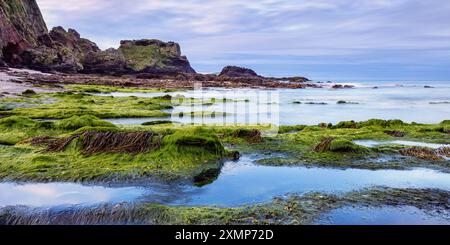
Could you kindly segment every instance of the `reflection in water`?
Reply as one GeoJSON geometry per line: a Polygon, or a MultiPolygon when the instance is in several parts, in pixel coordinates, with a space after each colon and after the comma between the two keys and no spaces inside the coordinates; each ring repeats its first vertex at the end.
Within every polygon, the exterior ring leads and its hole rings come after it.
{"type": "Polygon", "coordinates": [[[318,224],[349,225],[411,225],[450,225],[450,216],[446,216],[441,213],[437,214],[427,213],[417,208],[409,206],[395,207],[387,207],[345,207],[334,210],[328,213],[315,222],[318,224]]]}
{"type": "Polygon", "coordinates": [[[313,191],[324,192],[345,192],[373,186],[383,186],[397,188],[437,188],[450,191],[450,174],[428,169],[400,170],[385,170],[341,169],[319,168],[267,166],[260,166],[253,163],[256,157],[242,156],[238,162],[231,161],[226,163],[222,173],[216,181],[209,185],[199,188],[191,188],[190,194],[177,200],[176,205],[208,205],[233,206],[270,201],[275,196],[280,196],[290,193],[304,193],[313,191]]]}
{"type": "Polygon", "coordinates": [[[139,188],[132,187],[116,188],[109,188],[97,186],[84,186],[79,184],[69,183],[28,184],[0,183],[0,207],[12,205],[16,205],[35,206],[39,207],[46,206],[71,205],[86,204],[111,203],[116,203],[120,202],[131,201],[145,194],[146,190],[139,188]]]}
{"type": "Polygon", "coordinates": [[[226,206],[239,206],[270,201],[273,197],[293,193],[301,194],[314,191],[331,193],[352,191],[373,186],[383,186],[397,188],[436,188],[444,190],[450,190],[450,174],[428,169],[400,170],[377,170],[316,168],[296,167],[275,167],[254,165],[254,161],[260,157],[244,155],[240,160],[226,162],[218,179],[212,183],[202,187],[145,183],[145,186],[116,188],[111,188],[95,186],[85,186],[78,184],[65,184],[57,183],[20,185],[8,183],[0,183],[0,206],[13,205],[44,206],[87,204],[127,202],[149,202],[173,205],[203,205],[226,206]]]}

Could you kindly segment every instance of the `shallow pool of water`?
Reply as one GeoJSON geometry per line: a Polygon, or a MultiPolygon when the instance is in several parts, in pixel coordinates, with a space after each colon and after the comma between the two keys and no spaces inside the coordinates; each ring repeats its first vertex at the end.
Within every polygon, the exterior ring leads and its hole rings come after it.
{"type": "Polygon", "coordinates": [[[72,205],[84,204],[113,203],[131,201],[140,197],[146,193],[145,189],[132,187],[116,188],[110,188],[98,186],[85,186],[80,184],[68,183],[29,183],[25,184],[5,183],[0,183],[0,207],[15,205],[36,206],[40,207],[45,206],[72,205]]]}
{"type": "MultiPolygon", "coordinates": [[[[450,105],[435,102],[450,101],[450,87],[447,83],[435,88],[425,88],[421,86],[379,86],[378,90],[371,87],[359,87],[352,89],[276,89],[272,90],[262,89],[235,89],[213,88],[196,91],[173,92],[168,94],[202,99],[206,101],[216,97],[217,103],[210,105],[201,105],[193,106],[189,104],[176,106],[173,111],[174,119],[183,123],[228,124],[254,124],[258,123],[265,124],[270,123],[279,125],[316,124],[323,122],[332,123],[348,120],[362,121],[373,118],[386,119],[400,119],[406,122],[437,123],[447,119],[450,114],[450,105]],[[226,112],[232,115],[224,118],[218,117],[192,118],[188,117],[178,118],[179,112],[202,111],[226,112]],[[223,97],[233,101],[222,104],[223,97]],[[337,103],[340,101],[351,103],[337,103]]],[[[109,94],[115,96],[127,96],[150,97],[165,95],[163,93],[123,93],[117,92],[109,94]]],[[[131,120],[126,123],[135,123],[131,120]]]]}
{"type": "Polygon", "coordinates": [[[254,165],[254,161],[259,158],[255,156],[243,156],[239,161],[226,163],[221,174],[217,180],[211,184],[200,188],[193,188],[185,193],[185,197],[179,199],[173,204],[184,205],[208,205],[235,206],[270,201],[273,197],[293,193],[304,193],[314,191],[333,193],[351,191],[373,186],[383,186],[397,188],[436,188],[450,190],[450,174],[428,169],[398,170],[383,170],[341,169],[294,167],[275,167],[254,165]]]}
{"type": "Polygon", "coordinates": [[[346,225],[387,225],[385,224],[394,225],[450,225],[450,216],[444,216],[440,213],[428,213],[415,207],[408,206],[394,207],[385,206],[383,207],[346,207],[337,209],[330,212],[321,217],[316,223],[319,224],[346,225]]]}
{"type": "Polygon", "coordinates": [[[450,147],[450,145],[448,144],[437,144],[421,142],[409,141],[400,140],[386,141],[365,140],[355,140],[354,143],[355,143],[362,146],[369,147],[376,147],[376,146],[392,144],[408,146],[413,146],[426,147],[436,149],[443,147],[450,147]]]}
{"type": "Polygon", "coordinates": [[[169,185],[148,183],[142,186],[116,188],[75,184],[52,183],[44,184],[27,184],[21,185],[10,183],[0,183],[0,206],[16,205],[39,206],[49,206],[127,202],[152,202],[173,205],[203,205],[226,206],[239,206],[270,201],[274,197],[291,193],[300,194],[313,191],[332,193],[341,193],[373,186],[383,186],[397,188],[437,188],[450,191],[450,174],[428,169],[400,170],[376,170],[315,168],[297,167],[275,167],[254,165],[254,161],[262,157],[245,155],[238,161],[232,161],[226,162],[220,175],[217,180],[210,184],[202,187],[196,187],[180,185],[169,185]]]}

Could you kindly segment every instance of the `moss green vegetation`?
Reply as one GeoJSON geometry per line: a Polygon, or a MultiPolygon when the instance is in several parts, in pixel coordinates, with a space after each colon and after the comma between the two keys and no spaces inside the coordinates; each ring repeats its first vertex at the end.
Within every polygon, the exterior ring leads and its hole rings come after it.
{"type": "Polygon", "coordinates": [[[248,151],[277,152],[285,153],[286,157],[260,160],[259,164],[276,165],[296,165],[342,167],[350,167],[376,169],[385,168],[405,168],[417,166],[429,166],[446,169],[450,168],[450,161],[426,161],[412,157],[404,157],[400,155],[400,150],[406,147],[395,145],[387,145],[370,148],[357,145],[351,141],[358,140],[399,140],[397,139],[434,143],[450,144],[449,126],[445,123],[430,125],[413,123],[409,124],[396,120],[370,120],[362,122],[341,122],[334,126],[325,124],[318,126],[288,126],[280,127],[281,134],[271,137],[265,137],[263,143],[250,145],[243,145],[239,150],[244,152],[248,151]],[[376,160],[391,156],[392,160],[381,163],[376,160]],[[314,150],[321,144],[325,144],[322,150],[314,150]],[[328,138],[333,139],[328,142],[323,142],[328,138]]]}
{"type": "Polygon", "coordinates": [[[398,207],[405,206],[413,206],[426,212],[431,211],[439,213],[440,217],[449,217],[448,202],[450,195],[448,191],[429,189],[404,189],[376,188],[339,195],[334,195],[319,193],[310,193],[300,196],[294,195],[284,198],[275,198],[269,203],[233,208],[207,207],[174,207],[155,204],[141,204],[131,205],[127,204],[113,205],[104,205],[100,207],[76,209],[70,212],[61,212],[57,209],[32,209],[24,207],[11,207],[0,209],[0,225],[26,225],[49,224],[59,225],[75,224],[79,225],[100,224],[138,224],[205,225],[218,224],[225,225],[236,224],[240,225],[263,224],[282,225],[289,224],[293,225],[314,224],[328,212],[340,208],[350,206],[367,207],[394,206],[398,207]]]}
{"type": "MultiPolygon", "coordinates": [[[[448,120],[439,124],[431,125],[412,123],[408,124],[398,120],[379,120],[375,119],[362,122],[347,121],[336,124],[320,124],[316,126],[297,125],[293,126],[279,126],[279,135],[266,135],[262,132],[271,125],[249,126],[193,126],[173,124],[165,120],[147,123],[137,126],[116,126],[100,118],[137,117],[164,117],[170,115],[162,110],[172,108],[174,98],[179,98],[183,104],[187,102],[206,104],[210,103],[227,102],[214,99],[203,101],[190,98],[166,96],[151,98],[101,96],[84,93],[96,90],[103,92],[118,91],[122,89],[106,86],[74,85],[70,88],[75,92],[64,92],[44,94],[29,93],[18,98],[0,98],[0,115],[7,117],[0,119],[0,144],[10,146],[0,148],[0,178],[5,179],[38,180],[89,181],[152,178],[160,178],[165,180],[186,179],[202,184],[208,183],[219,174],[221,165],[220,160],[226,157],[238,157],[238,153],[225,151],[223,144],[243,152],[284,153],[284,157],[272,158],[260,160],[258,164],[277,165],[294,165],[365,168],[373,169],[386,168],[405,168],[417,166],[437,167],[450,171],[450,162],[443,159],[437,160],[426,160],[400,153],[405,152],[404,147],[396,145],[386,145],[370,148],[356,145],[353,140],[388,140],[399,139],[435,143],[450,144],[450,124],[448,120]],[[107,151],[96,154],[86,155],[83,146],[83,135],[87,132],[108,133],[113,139],[98,142],[120,141],[120,137],[111,133],[153,132],[161,138],[161,145],[154,149],[134,154],[107,151]],[[62,151],[44,151],[52,141],[67,143],[62,151]],[[58,121],[38,121],[32,119],[63,119],[58,121]],[[387,156],[391,159],[382,163],[377,160],[387,156]]],[[[211,117],[224,116],[220,113],[203,111],[179,115],[188,117],[207,116],[211,117]]]]}
{"type": "Polygon", "coordinates": [[[126,45],[122,45],[119,49],[123,54],[128,64],[134,69],[138,71],[146,68],[147,67],[155,67],[165,68],[164,61],[170,56],[161,49],[156,46],[148,45],[150,46],[126,45]]]}
{"type": "MultiPolygon", "coordinates": [[[[69,118],[73,116],[92,115],[101,118],[136,117],[165,117],[170,115],[160,110],[172,108],[170,99],[160,98],[149,98],[123,97],[117,98],[110,96],[96,96],[83,93],[61,92],[62,93],[34,95],[33,98],[16,99],[16,103],[24,103],[30,105],[25,107],[21,106],[8,110],[0,111],[0,115],[9,116],[13,115],[22,116],[39,119],[60,119],[69,118]],[[51,103],[44,103],[49,100],[51,103]]],[[[10,100],[0,100],[0,103],[10,102],[10,100]]]]}
{"type": "MultiPolygon", "coordinates": [[[[201,185],[208,183],[216,178],[220,171],[222,158],[236,158],[239,153],[225,151],[224,144],[245,153],[259,152],[284,153],[285,157],[260,160],[258,164],[275,165],[296,165],[379,169],[384,168],[406,168],[418,166],[438,167],[446,170],[450,169],[449,161],[441,160],[437,161],[425,160],[413,157],[406,157],[399,154],[404,147],[396,145],[387,145],[371,148],[356,145],[353,140],[367,139],[374,140],[387,140],[398,139],[392,132],[402,132],[402,139],[435,143],[450,143],[447,122],[434,125],[395,123],[380,121],[361,122],[351,127],[344,123],[337,124],[346,126],[292,126],[282,127],[281,131],[286,133],[275,135],[265,135],[261,133],[270,126],[190,126],[176,127],[172,124],[147,125],[119,127],[91,115],[75,116],[55,122],[36,121],[22,116],[13,116],[0,119],[0,144],[11,146],[0,148],[0,179],[35,180],[50,181],[54,180],[67,181],[113,181],[149,178],[157,178],[165,180],[187,180],[196,182],[201,185]],[[85,132],[107,133],[112,137],[112,132],[126,133],[141,132],[153,132],[159,143],[157,147],[150,150],[133,154],[107,150],[110,144],[115,144],[115,149],[122,146],[113,142],[121,142],[120,138],[116,137],[93,142],[106,150],[84,155],[83,136],[85,132]],[[66,144],[60,151],[44,151],[49,144],[54,141],[66,144]],[[391,160],[381,163],[375,160],[387,156],[393,156],[391,160]],[[75,135],[70,141],[64,141],[75,135]]],[[[127,139],[137,145],[142,144],[142,140],[127,139]]]]}
{"type": "Polygon", "coordinates": [[[211,170],[220,171],[221,165],[220,160],[229,156],[218,137],[210,131],[200,128],[172,129],[161,129],[154,132],[155,137],[151,139],[155,146],[146,150],[145,146],[148,142],[139,137],[139,132],[145,133],[150,131],[136,131],[132,129],[120,130],[113,125],[92,116],[77,116],[54,123],[44,123],[35,121],[28,118],[14,116],[0,120],[1,133],[0,142],[13,146],[0,148],[0,179],[22,180],[57,181],[75,181],[128,180],[148,178],[154,178],[168,181],[172,180],[205,181],[218,176],[211,176],[211,170]],[[145,150],[131,154],[119,149],[133,149],[141,147],[145,150]],[[124,132],[118,135],[111,132],[124,132]],[[136,135],[130,139],[129,134],[136,135]]]}
{"type": "Polygon", "coordinates": [[[84,115],[69,118],[54,122],[42,122],[19,116],[13,116],[0,119],[0,142],[11,146],[0,148],[0,179],[19,180],[62,181],[114,181],[153,178],[169,181],[176,180],[185,180],[192,181],[199,185],[206,184],[217,178],[221,168],[221,159],[238,157],[239,153],[226,151],[222,142],[243,144],[245,142],[259,142],[261,136],[259,131],[236,127],[222,127],[224,128],[186,126],[179,128],[166,124],[151,126],[137,126],[121,128],[94,116],[84,115]],[[152,132],[154,137],[150,139],[139,137],[139,133],[152,132]],[[145,149],[131,154],[127,149],[145,149]],[[150,143],[156,147],[145,148],[146,143],[150,143]]]}
{"type": "Polygon", "coordinates": [[[55,128],[53,122],[43,122],[35,121],[25,117],[17,116],[12,116],[0,119],[0,144],[7,145],[14,145],[21,141],[31,137],[42,135],[52,136],[57,135],[64,132],[55,128]]]}
{"type": "Polygon", "coordinates": [[[76,130],[85,127],[104,127],[113,128],[116,126],[115,125],[109,122],[101,120],[98,118],[94,116],[88,115],[85,115],[81,116],[74,116],[70,118],[60,120],[55,123],[56,128],[66,130],[76,130]]]}

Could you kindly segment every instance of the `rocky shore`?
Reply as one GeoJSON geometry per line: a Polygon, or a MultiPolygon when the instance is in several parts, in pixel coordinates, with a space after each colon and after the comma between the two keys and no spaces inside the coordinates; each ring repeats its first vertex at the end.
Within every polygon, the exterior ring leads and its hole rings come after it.
{"type": "Polygon", "coordinates": [[[66,30],[62,27],[55,27],[49,32],[40,11],[36,1],[10,0],[12,1],[0,1],[0,66],[31,69],[53,74],[49,76],[29,75],[22,74],[26,80],[36,84],[75,83],[103,85],[170,88],[192,88],[196,82],[202,82],[203,87],[227,87],[234,88],[243,87],[266,88],[295,88],[318,87],[317,84],[309,83],[309,79],[302,77],[274,78],[261,76],[251,69],[233,66],[226,66],[219,75],[211,74],[198,74],[191,66],[187,57],[182,55],[180,45],[174,42],[164,42],[156,39],[126,40],[121,41],[118,49],[111,48],[106,50],[101,50],[94,42],[82,37],[75,29],[66,30]]]}
{"type": "Polygon", "coordinates": [[[280,78],[250,77],[227,77],[214,75],[196,74],[179,74],[176,76],[167,75],[145,74],[115,76],[111,75],[87,74],[44,73],[36,72],[30,72],[27,70],[9,69],[5,68],[0,72],[6,76],[10,77],[13,82],[24,84],[29,84],[35,86],[47,86],[60,88],[62,85],[69,84],[92,85],[103,85],[123,87],[146,88],[186,89],[193,89],[198,83],[203,87],[245,88],[287,88],[291,89],[306,88],[319,88],[323,86],[314,82],[304,81],[300,81],[286,82],[280,78]]]}

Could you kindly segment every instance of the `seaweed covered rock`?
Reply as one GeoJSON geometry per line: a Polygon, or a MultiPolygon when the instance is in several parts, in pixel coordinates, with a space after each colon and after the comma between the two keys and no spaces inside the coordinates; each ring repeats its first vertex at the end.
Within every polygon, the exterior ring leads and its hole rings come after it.
{"type": "Polygon", "coordinates": [[[365,148],[356,144],[351,141],[343,139],[335,139],[337,140],[333,140],[330,145],[329,150],[333,152],[350,152],[354,153],[363,152],[366,150],[365,148]]]}
{"type": "Polygon", "coordinates": [[[81,116],[73,116],[73,117],[61,120],[56,123],[56,127],[61,129],[70,130],[76,130],[85,127],[115,127],[115,125],[109,122],[100,119],[94,116],[88,115],[85,115],[81,116]]]}
{"type": "Polygon", "coordinates": [[[30,96],[38,94],[33,90],[32,89],[28,89],[26,90],[23,92],[22,91],[22,95],[26,96],[30,96]]]}
{"type": "Polygon", "coordinates": [[[2,118],[0,120],[0,127],[7,128],[12,128],[12,127],[16,128],[31,127],[35,125],[37,123],[36,122],[29,118],[20,116],[12,116],[8,117],[2,118]]]}
{"type": "Polygon", "coordinates": [[[374,119],[370,119],[370,120],[358,122],[352,121],[344,121],[340,122],[331,128],[357,128],[373,126],[384,127],[389,127],[402,126],[406,124],[403,121],[399,120],[390,120],[374,119]]]}
{"type": "Polygon", "coordinates": [[[198,131],[194,132],[188,132],[178,131],[173,134],[166,137],[163,144],[170,146],[174,146],[176,149],[187,152],[190,149],[198,149],[205,150],[211,154],[215,155],[219,155],[221,156],[225,154],[225,149],[223,145],[220,141],[217,136],[207,133],[198,131]]]}
{"type": "Polygon", "coordinates": [[[358,145],[349,140],[343,139],[336,139],[332,137],[326,137],[318,144],[314,147],[313,151],[318,152],[326,152],[328,151],[340,153],[358,153],[365,152],[367,149],[364,147],[358,145]]]}
{"type": "Polygon", "coordinates": [[[262,136],[261,131],[254,129],[236,129],[238,130],[234,131],[232,136],[238,138],[242,138],[251,143],[258,143],[263,141],[263,137],[262,136]]]}
{"type": "Polygon", "coordinates": [[[358,123],[357,123],[354,121],[341,121],[343,122],[340,122],[336,125],[332,127],[334,128],[358,128],[358,123]]]}
{"type": "Polygon", "coordinates": [[[372,119],[358,123],[360,127],[373,126],[387,127],[398,126],[402,126],[406,124],[403,121],[399,120],[389,120],[375,119],[372,119]]]}

